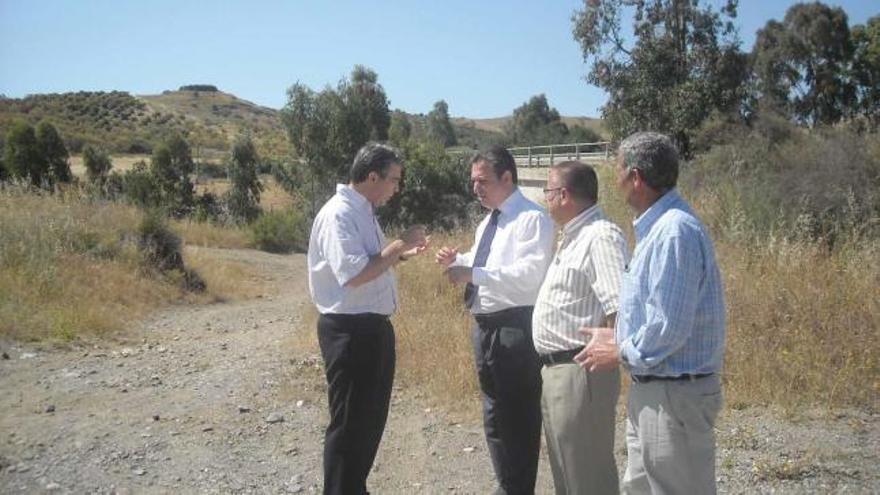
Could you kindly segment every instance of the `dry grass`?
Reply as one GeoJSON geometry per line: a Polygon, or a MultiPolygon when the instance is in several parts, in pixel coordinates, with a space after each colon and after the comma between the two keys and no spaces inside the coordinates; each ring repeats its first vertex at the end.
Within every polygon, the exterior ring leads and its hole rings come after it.
{"type": "Polygon", "coordinates": [[[266,287],[255,275],[254,269],[247,264],[230,260],[217,256],[214,252],[194,246],[186,246],[184,250],[184,261],[187,267],[194,269],[205,281],[209,289],[208,295],[211,300],[221,301],[251,299],[267,293],[266,287]]]}
{"type": "Polygon", "coordinates": [[[832,408],[844,406],[862,406],[877,410],[880,393],[880,369],[876,353],[880,346],[880,266],[865,261],[880,259],[880,245],[875,243],[847,248],[831,254],[815,246],[769,240],[765,245],[752,247],[728,243],[716,245],[725,281],[728,322],[725,374],[728,402],[735,407],[741,404],[774,403],[790,408],[806,403],[832,408]]]}
{"type": "Polygon", "coordinates": [[[197,222],[186,219],[182,220],[174,220],[170,222],[173,231],[182,238],[187,245],[203,247],[211,247],[237,249],[249,248],[253,247],[249,231],[243,227],[217,225],[209,222],[197,222]]]}
{"type": "Polygon", "coordinates": [[[140,220],[140,214],[132,208],[101,202],[93,202],[72,192],[53,196],[33,194],[10,188],[0,190],[0,335],[24,340],[69,339],[77,336],[102,334],[144,314],[149,309],[179,296],[179,290],[161,281],[142,276],[137,249],[126,240],[140,220]]]}
{"type": "MultiPolygon", "coordinates": [[[[478,392],[471,340],[472,319],[462,303],[463,287],[450,285],[443,276],[440,266],[433,261],[433,251],[399,265],[396,271],[399,278],[400,294],[400,308],[394,320],[397,337],[397,350],[399,375],[403,383],[416,385],[431,398],[453,411],[474,411],[478,392]]],[[[437,247],[448,245],[458,245],[465,249],[469,248],[472,234],[466,233],[454,236],[432,235],[432,243],[437,247]]]]}
{"type": "MultiPolygon", "coordinates": [[[[724,377],[728,407],[742,407],[755,404],[777,404],[789,409],[807,404],[829,408],[855,406],[877,411],[880,394],[880,369],[876,353],[880,346],[880,269],[880,246],[877,242],[846,246],[831,253],[808,244],[794,244],[768,239],[760,245],[748,245],[713,232],[718,259],[724,279],[728,319],[724,377]]],[[[448,286],[430,254],[398,266],[401,298],[400,310],[394,321],[398,337],[399,378],[429,393],[433,399],[453,408],[472,408],[477,389],[470,340],[471,321],[460,302],[461,289],[448,286]]],[[[613,189],[612,169],[600,168],[600,201],[607,214],[626,231],[632,245],[631,213],[613,189]]],[[[472,232],[446,236],[434,235],[434,245],[455,244],[467,249],[472,242],[472,232]]],[[[699,213],[703,211],[701,197],[692,202],[699,213]]]]}
{"type": "Polygon", "coordinates": [[[209,283],[208,292],[200,297],[183,292],[172,280],[148,275],[133,239],[142,214],[134,208],[103,201],[92,200],[73,191],[53,195],[32,193],[13,187],[0,188],[0,338],[36,341],[70,340],[75,338],[104,335],[118,331],[160,306],[182,299],[197,302],[250,296],[254,290],[241,280],[252,278],[244,267],[222,259],[210,260],[206,256],[186,254],[187,262],[203,271],[202,275],[209,283]]]}
{"type": "MultiPolygon", "coordinates": [[[[278,185],[271,175],[261,175],[260,180],[264,186],[264,190],[261,194],[260,201],[261,208],[266,211],[281,210],[285,210],[294,206],[294,201],[292,197],[278,185]]],[[[230,182],[226,179],[210,179],[196,184],[196,194],[203,194],[208,191],[219,197],[228,191],[230,187],[230,182]]]]}
{"type": "MultiPolygon", "coordinates": [[[[135,163],[142,161],[150,164],[150,155],[111,155],[112,168],[111,171],[124,172],[132,169],[135,163]]],[[[82,155],[76,155],[70,157],[69,161],[73,175],[82,179],[86,178],[86,170],[83,161],[82,155]]]]}

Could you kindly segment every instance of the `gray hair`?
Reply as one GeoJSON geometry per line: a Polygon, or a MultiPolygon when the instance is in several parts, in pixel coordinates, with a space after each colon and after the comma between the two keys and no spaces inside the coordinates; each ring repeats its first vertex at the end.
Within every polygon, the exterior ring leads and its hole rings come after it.
{"type": "Polygon", "coordinates": [[[386,178],[391,164],[397,164],[402,166],[403,163],[398,150],[390,146],[374,142],[369,142],[359,149],[355,157],[350,170],[350,179],[352,183],[357,184],[366,181],[370,172],[375,172],[382,178],[386,178]]]}
{"type": "Polygon", "coordinates": [[[629,136],[620,143],[618,153],[622,157],[624,168],[628,170],[637,169],[650,187],[655,190],[662,192],[675,187],[677,182],[679,165],[678,153],[674,144],[668,136],[654,132],[639,132],[629,136]]]}

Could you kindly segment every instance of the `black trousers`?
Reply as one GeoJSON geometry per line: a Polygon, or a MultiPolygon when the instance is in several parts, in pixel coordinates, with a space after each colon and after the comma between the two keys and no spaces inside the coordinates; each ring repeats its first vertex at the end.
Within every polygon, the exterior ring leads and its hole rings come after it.
{"type": "Polygon", "coordinates": [[[373,464],[387,419],[395,367],[395,338],[392,325],[386,316],[371,314],[345,315],[328,314],[318,317],[318,337],[327,379],[330,421],[325,433],[324,454],[324,493],[336,495],[366,495],[366,480],[373,464]]]}
{"type": "Polygon", "coordinates": [[[532,306],[512,308],[488,315],[475,315],[476,324],[473,329],[473,342],[477,370],[482,394],[484,425],[488,448],[500,487],[499,492],[507,494],[534,494],[540,445],[541,417],[540,402],[542,383],[540,372],[541,366],[532,341],[532,306]]]}

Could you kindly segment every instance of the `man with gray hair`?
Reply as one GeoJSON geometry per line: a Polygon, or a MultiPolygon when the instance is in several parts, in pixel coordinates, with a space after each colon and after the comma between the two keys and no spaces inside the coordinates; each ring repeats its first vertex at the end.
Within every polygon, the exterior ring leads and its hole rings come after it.
{"type": "Polygon", "coordinates": [[[720,370],[722,365],[725,335],[725,314],[721,277],[707,230],[690,207],[675,190],[678,174],[678,153],[668,136],[645,131],[628,137],[620,145],[617,162],[617,187],[637,214],[634,224],[636,243],[633,258],[623,278],[616,329],[588,327],[581,331],[593,337],[577,360],[590,371],[616,368],[620,362],[632,377],[628,400],[627,446],[628,462],[622,488],[623,493],[716,493],[714,423],[721,406],[720,370]]]}

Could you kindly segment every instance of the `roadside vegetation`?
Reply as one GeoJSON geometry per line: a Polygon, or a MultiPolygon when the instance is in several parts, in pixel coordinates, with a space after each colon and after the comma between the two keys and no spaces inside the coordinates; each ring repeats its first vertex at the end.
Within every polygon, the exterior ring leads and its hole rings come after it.
{"type": "MultiPolygon", "coordinates": [[[[472,123],[454,124],[447,101],[439,99],[425,116],[392,111],[377,73],[360,65],[335,85],[316,90],[297,83],[288,90],[288,101],[280,113],[246,104],[210,85],[194,85],[143,100],[121,92],[34,96],[18,100],[0,98],[3,155],[0,164],[0,338],[55,341],[109,334],[160,306],[179,300],[204,302],[260,294],[248,280],[247,268],[212,255],[212,248],[254,248],[282,254],[305,250],[312,216],[346,176],[353,154],[367,141],[388,141],[403,150],[407,166],[401,192],[377,214],[388,231],[419,222],[430,225],[434,244],[471,245],[472,228],[481,213],[468,185],[468,151],[487,144],[522,145],[623,138],[634,130],[653,129],[672,134],[685,156],[679,186],[712,231],[725,282],[729,329],[725,376],[729,408],[763,405],[877,408],[880,394],[880,264],[880,92],[880,16],[850,29],[844,11],[820,3],[792,5],[782,21],[771,21],[759,31],[753,53],[742,52],[730,24],[737,10],[727,3],[718,12],[700,2],[637,3],[633,46],[622,47],[616,35],[627,13],[621,0],[586,2],[574,19],[574,35],[591,67],[588,79],[613,95],[602,111],[606,130],[562,118],[543,94],[529,98],[493,131],[472,123]],[[820,58],[830,71],[812,72],[820,58]],[[189,118],[174,110],[189,105],[189,118]]],[[[400,265],[401,305],[397,317],[399,376],[446,406],[469,405],[476,394],[470,344],[470,319],[460,303],[460,289],[448,286],[429,254],[400,265]]],[[[619,201],[610,164],[600,164],[601,205],[632,237],[629,210],[619,201]]],[[[306,318],[296,344],[317,353],[312,323],[306,318]]]]}

